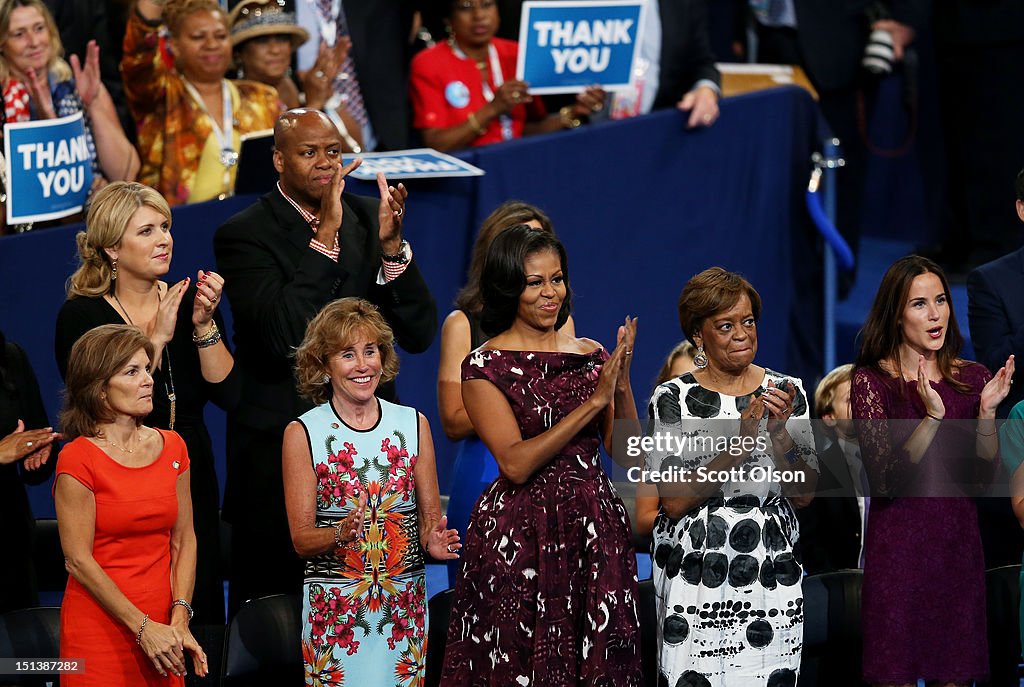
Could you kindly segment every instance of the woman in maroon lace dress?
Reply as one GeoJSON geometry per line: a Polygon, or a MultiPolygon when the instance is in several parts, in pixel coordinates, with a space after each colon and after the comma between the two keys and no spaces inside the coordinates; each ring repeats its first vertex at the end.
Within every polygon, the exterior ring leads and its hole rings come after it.
{"type": "Polygon", "coordinates": [[[471,516],[451,615],[442,683],[462,686],[601,685],[628,687],[640,684],[639,636],[635,602],[637,591],[635,556],[627,513],[601,467],[599,452],[602,437],[610,453],[612,424],[614,419],[636,421],[637,415],[628,376],[636,323],[628,318],[618,334],[618,346],[610,356],[596,341],[571,337],[559,330],[571,311],[567,258],[562,244],[551,234],[520,224],[501,233],[490,247],[481,280],[484,330],[503,332],[469,355],[463,363],[463,394],[467,411],[476,431],[495,457],[502,475],[483,492],[471,516]]]}
{"type": "Polygon", "coordinates": [[[897,261],[885,274],[866,322],[851,394],[853,416],[859,420],[860,444],[872,488],[866,539],[862,610],[864,629],[864,679],[872,684],[911,685],[919,679],[964,685],[987,676],[986,609],[983,557],[975,505],[967,496],[992,479],[998,452],[994,411],[1008,391],[1014,367],[1012,355],[993,378],[984,366],[957,357],[963,342],[954,316],[947,282],[939,267],[925,258],[910,256],[897,261]]]}

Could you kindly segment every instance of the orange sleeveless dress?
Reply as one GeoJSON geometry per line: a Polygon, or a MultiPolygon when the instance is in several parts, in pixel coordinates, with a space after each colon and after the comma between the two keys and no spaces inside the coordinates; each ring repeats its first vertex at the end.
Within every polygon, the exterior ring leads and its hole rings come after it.
{"type": "MultiPolygon", "coordinates": [[[[176,489],[177,479],[190,465],[184,441],[173,431],[158,430],[163,435],[164,446],[156,460],[149,465],[131,468],[119,464],[88,439],[81,437],[66,445],[59,455],[55,474],[68,474],[94,493],[96,506],[96,518],[93,557],[127,598],[154,621],[169,623],[171,606],[170,573],[171,569],[170,536],[178,514],[176,489]]],[[[62,687],[110,687],[148,685],[163,687],[182,687],[183,679],[172,674],[162,677],[137,644],[135,633],[110,616],[87,590],[72,577],[68,582],[61,610],[60,653],[62,659],[83,659],[85,664],[84,673],[62,675],[62,687]]]]}

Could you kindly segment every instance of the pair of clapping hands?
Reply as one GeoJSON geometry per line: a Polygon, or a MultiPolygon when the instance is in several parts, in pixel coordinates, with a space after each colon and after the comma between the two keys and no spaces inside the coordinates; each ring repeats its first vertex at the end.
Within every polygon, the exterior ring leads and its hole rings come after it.
{"type": "MultiPolygon", "coordinates": [[[[462,547],[457,529],[447,529],[447,516],[442,516],[429,533],[427,543],[425,547],[430,556],[436,560],[452,560],[458,558],[458,550],[462,547]]],[[[365,514],[368,502],[366,492],[362,490],[357,501],[351,512],[337,526],[340,530],[342,540],[349,545],[355,545],[361,537],[363,531],[365,514]]]]}

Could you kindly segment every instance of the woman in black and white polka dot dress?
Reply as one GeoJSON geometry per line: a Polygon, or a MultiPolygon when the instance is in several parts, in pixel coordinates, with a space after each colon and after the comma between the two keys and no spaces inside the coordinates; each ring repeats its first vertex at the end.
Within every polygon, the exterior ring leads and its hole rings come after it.
{"type": "Polygon", "coordinates": [[[806,395],[798,381],[753,364],[757,348],[756,325],[761,309],[760,297],[745,278],[713,267],[689,280],[679,300],[680,321],[686,334],[697,347],[696,370],[659,385],[650,402],[651,432],[661,435],[647,458],[646,469],[658,473],[659,485],[644,485],[638,495],[638,511],[644,499],[659,499],[658,514],[654,522],[653,573],[658,603],[660,684],[694,687],[795,686],[799,671],[803,632],[802,566],[794,549],[799,535],[793,505],[805,505],[813,493],[817,472],[806,395]]]}

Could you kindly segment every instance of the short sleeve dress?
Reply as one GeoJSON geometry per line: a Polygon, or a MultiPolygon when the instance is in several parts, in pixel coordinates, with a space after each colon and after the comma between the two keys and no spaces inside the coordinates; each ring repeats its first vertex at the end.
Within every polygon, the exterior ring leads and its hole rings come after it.
{"type": "MultiPolygon", "coordinates": [[[[799,673],[803,639],[802,567],[798,552],[799,527],[794,509],[768,470],[779,471],[769,450],[755,449],[741,466],[745,476],[735,479],[718,479],[722,485],[714,496],[675,521],[662,510],[655,519],[653,537],[653,577],[657,598],[660,684],[735,687],[776,687],[795,684],[799,673]]],[[[799,456],[813,469],[817,467],[806,396],[799,381],[767,369],[761,385],[752,395],[732,396],[703,388],[690,372],[661,384],[655,391],[648,411],[657,429],[679,436],[712,437],[716,442],[738,435],[740,414],[771,380],[777,387],[786,378],[795,385],[794,410],[787,427],[799,456]]],[[[652,471],[687,470],[693,477],[721,452],[718,443],[706,450],[698,449],[678,453],[648,454],[647,468],[652,471]]],[[[767,438],[764,420],[761,437],[767,438]]]]}
{"type": "MultiPolygon", "coordinates": [[[[871,368],[857,368],[851,387],[851,408],[858,425],[860,444],[872,491],[867,525],[862,605],[864,633],[863,679],[872,683],[903,684],[921,679],[966,682],[984,679],[988,673],[984,561],[976,507],[966,491],[959,496],[943,496],[954,483],[984,485],[993,478],[998,463],[976,457],[974,422],[944,422],[918,465],[913,465],[901,448],[926,413],[916,389],[917,381],[898,380],[871,368]]],[[[960,380],[970,388],[963,393],[944,381],[932,384],[944,403],[946,420],[976,420],[980,406],[980,392],[991,376],[984,366],[971,362],[960,369],[960,380]]]]}
{"type": "MultiPolygon", "coordinates": [[[[641,679],[635,554],[626,510],[602,469],[599,450],[602,416],[596,417],[522,486],[500,476],[483,492],[474,509],[464,540],[463,563],[453,601],[441,684],[492,687],[593,685],[638,686],[641,679]]],[[[607,352],[600,348],[588,354],[477,349],[463,361],[462,380],[488,380],[504,394],[516,417],[524,440],[544,433],[593,394],[607,352]]]]}
{"type": "MultiPolygon", "coordinates": [[[[154,622],[169,623],[172,602],[170,537],[178,515],[177,479],[189,468],[189,460],[184,441],[173,431],[159,430],[165,445],[156,460],[144,467],[127,467],[115,461],[104,451],[85,437],[79,437],[64,447],[59,456],[56,468],[56,476],[68,475],[93,492],[96,506],[93,557],[126,597],[154,622]]],[[[61,659],[85,659],[85,673],[61,675],[63,687],[136,687],[140,685],[163,687],[184,685],[183,678],[172,675],[161,676],[136,642],[136,634],[108,614],[86,588],[70,576],[61,608],[60,655],[61,659]]]]}
{"type": "Polygon", "coordinates": [[[368,498],[364,521],[364,532],[358,544],[324,553],[306,562],[303,591],[303,650],[306,685],[357,685],[361,687],[419,687],[425,678],[426,616],[425,563],[420,540],[414,471],[419,452],[418,414],[415,409],[379,400],[380,415],[375,427],[361,431],[346,425],[328,401],[298,418],[307,433],[317,482],[316,526],[329,527],[349,515],[364,491],[368,498]]]}

